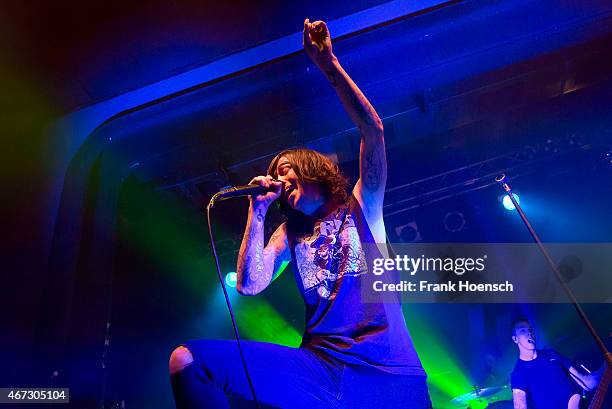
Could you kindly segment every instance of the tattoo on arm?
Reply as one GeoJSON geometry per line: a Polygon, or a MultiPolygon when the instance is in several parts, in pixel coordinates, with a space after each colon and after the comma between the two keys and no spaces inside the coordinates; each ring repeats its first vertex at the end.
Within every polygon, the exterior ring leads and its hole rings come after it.
{"type": "Polygon", "coordinates": [[[264,213],[262,209],[258,209],[253,213],[249,217],[239,252],[238,257],[237,269],[239,276],[242,291],[247,294],[255,294],[261,291],[269,284],[271,276],[270,272],[271,268],[266,268],[264,254],[264,236],[263,229],[264,213]],[[253,220],[254,216],[257,221],[253,220]]]}
{"type": "Polygon", "coordinates": [[[376,112],[365,96],[344,70],[338,66],[331,66],[323,69],[324,73],[331,85],[335,88],[338,95],[345,108],[357,126],[360,128],[378,127],[380,120],[376,112]]]}
{"type": "Polygon", "coordinates": [[[273,257],[272,279],[276,274],[284,269],[283,264],[286,265],[290,259],[290,255],[288,247],[288,241],[286,235],[286,225],[282,225],[277,228],[268,241],[268,247],[265,251],[269,251],[266,257],[273,257]]]}
{"type": "Polygon", "coordinates": [[[336,87],[337,83],[337,75],[338,75],[337,71],[332,70],[330,69],[326,70],[325,69],[325,74],[328,80],[333,87],[336,87]]]}
{"type": "Polygon", "coordinates": [[[263,253],[263,244],[260,240],[256,240],[253,244],[253,248],[254,252],[252,260],[249,264],[249,270],[248,281],[252,283],[257,287],[259,281],[265,278],[264,272],[265,270],[264,266],[263,253]]]}
{"type": "Polygon", "coordinates": [[[322,69],[324,73],[336,91],[343,106],[353,122],[359,129],[361,136],[360,163],[360,170],[361,186],[369,193],[375,193],[381,203],[387,176],[383,129],[383,124],[375,110],[368,100],[359,88],[335,59],[332,64],[322,69]]]}
{"type": "Polygon", "coordinates": [[[274,242],[282,236],[282,233],[280,229],[276,229],[272,235],[269,240],[269,244],[270,243],[274,242]]]}
{"type": "Polygon", "coordinates": [[[246,286],[249,290],[249,292],[258,293],[267,287],[271,278],[271,273],[265,268],[264,257],[264,251],[263,240],[257,235],[252,235],[248,238],[251,240],[245,259],[245,263],[247,278],[246,286]]]}
{"type": "Polygon", "coordinates": [[[352,107],[356,114],[363,123],[358,125],[361,132],[363,126],[376,126],[375,118],[377,115],[373,108],[370,104],[365,97],[354,92],[352,92],[350,98],[350,102],[352,107]]]}
{"type": "Polygon", "coordinates": [[[378,191],[384,183],[385,158],[384,143],[368,142],[362,140],[362,144],[361,149],[363,150],[360,161],[362,182],[365,189],[369,191],[378,191]]]}

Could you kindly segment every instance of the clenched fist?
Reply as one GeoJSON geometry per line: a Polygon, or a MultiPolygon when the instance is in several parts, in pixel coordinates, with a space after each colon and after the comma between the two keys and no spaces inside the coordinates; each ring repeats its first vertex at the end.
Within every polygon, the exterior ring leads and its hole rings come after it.
{"type": "Polygon", "coordinates": [[[307,18],[304,22],[303,41],[304,48],[307,54],[315,64],[321,68],[324,68],[333,61],[335,57],[332,51],[332,45],[329,31],[325,22],[323,21],[316,21],[312,23],[307,18]]]}
{"type": "Polygon", "coordinates": [[[269,174],[268,176],[258,176],[252,179],[248,184],[254,184],[262,186],[266,188],[272,188],[273,190],[263,194],[248,196],[252,204],[258,206],[262,205],[266,208],[275,200],[279,198],[281,194],[283,186],[282,182],[274,180],[269,174]]]}

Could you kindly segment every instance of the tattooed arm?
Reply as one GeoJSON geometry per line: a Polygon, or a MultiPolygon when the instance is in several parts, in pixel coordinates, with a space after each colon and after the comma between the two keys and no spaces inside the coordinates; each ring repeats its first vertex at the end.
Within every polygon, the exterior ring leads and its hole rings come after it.
{"type": "Polygon", "coordinates": [[[238,255],[237,268],[237,291],[243,295],[255,295],[264,290],[271,282],[277,276],[284,270],[291,258],[289,250],[285,224],[283,223],[273,234],[268,241],[268,245],[264,247],[264,226],[265,216],[270,205],[280,194],[282,183],[272,182],[270,177],[256,177],[249,183],[258,183],[267,187],[271,185],[278,187],[275,191],[253,197],[250,197],[250,203],[245,231],[238,255]]]}
{"type": "MultiPolygon", "coordinates": [[[[378,115],[368,100],[342,67],[332,51],[332,46],[329,32],[325,23],[321,21],[310,23],[307,18],[304,24],[304,47],[307,54],[326,76],[331,84],[335,89],[343,106],[361,133],[360,152],[360,178],[356,184],[353,192],[363,209],[369,224],[376,224],[380,226],[369,226],[381,233],[380,227],[382,223],[382,207],[387,176],[387,167],[384,140],[383,124],[378,115]]],[[[379,241],[381,237],[374,230],[375,238],[379,241]]],[[[384,231],[381,236],[384,242],[384,231]]]]}

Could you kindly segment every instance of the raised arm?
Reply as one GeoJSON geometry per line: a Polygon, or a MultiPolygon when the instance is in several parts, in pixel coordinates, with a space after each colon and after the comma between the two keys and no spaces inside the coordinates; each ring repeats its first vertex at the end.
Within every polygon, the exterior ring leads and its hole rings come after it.
{"type": "Polygon", "coordinates": [[[286,227],[284,223],[277,229],[269,239],[268,243],[264,248],[264,223],[266,214],[270,204],[279,197],[282,183],[271,181],[271,177],[258,176],[249,183],[258,183],[267,187],[273,184],[277,189],[273,192],[269,192],[264,195],[258,195],[250,198],[247,223],[238,256],[237,265],[237,291],[243,295],[255,295],[264,290],[284,269],[291,258],[288,245],[286,227]]]}
{"type": "Polygon", "coordinates": [[[312,60],[326,76],[336,91],[344,108],[360,131],[361,136],[360,149],[360,177],[353,191],[367,215],[382,219],[382,206],[387,176],[387,168],[384,141],[383,125],[378,115],[368,100],[342,67],[332,51],[332,45],[330,35],[326,24],[322,21],[311,23],[306,19],[304,23],[304,47],[306,52],[312,60]]]}

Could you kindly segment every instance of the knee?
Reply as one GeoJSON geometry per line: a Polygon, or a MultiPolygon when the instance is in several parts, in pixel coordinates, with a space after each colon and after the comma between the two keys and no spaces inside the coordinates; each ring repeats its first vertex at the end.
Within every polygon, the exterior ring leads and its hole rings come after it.
{"type": "Polygon", "coordinates": [[[176,373],[180,371],[189,365],[194,361],[193,356],[189,350],[183,346],[178,346],[172,353],[170,357],[169,364],[170,375],[176,373]]]}

